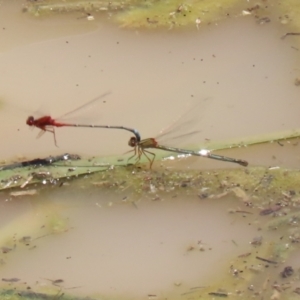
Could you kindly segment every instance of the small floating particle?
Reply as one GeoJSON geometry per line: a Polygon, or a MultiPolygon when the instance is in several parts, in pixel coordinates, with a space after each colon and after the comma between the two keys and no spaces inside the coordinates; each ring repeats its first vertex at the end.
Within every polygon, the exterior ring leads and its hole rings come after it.
{"type": "Polygon", "coordinates": [[[52,284],[54,285],[59,284],[64,282],[64,280],[60,279],[56,279],[58,280],[52,280],[52,284]]]}
{"type": "Polygon", "coordinates": [[[300,77],[296,78],[294,82],[295,86],[300,86],[300,78],[298,78],[300,77]]]}
{"type": "Polygon", "coordinates": [[[158,22],[159,21],[153,20],[152,20],[149,18],[146,19],[149,24],[157,24],[158,22]]]}
{"type": "Polygon", "coordinates": [[[39,179],[43,179],[48,178],[52,176],[51,172],[45,171],[40,171],[38,172],[33,172],[30,174],[34,177],[32,178],[39,179]]]}
{"type": "Polygon", "coordinates": [[[293,292],[300,295],[300,287],[298,287],[296,288],[295,289],[293,292]]]}
{"type": "Polygon", "coordinates": [[[296,32],[289,32],[287,33],[281,37],[281,39],[285,39],[287,36],[291,36],[294,35],[292,36],[300,35],[300,33],[296,32]]]}
{"type": "Polygon", "coordinates": [[[189,252],[194,250],[196,248],[194,246],[190,246],[187,248],[187,252],[188,250],[189,252]]]}
{"type": "Polygon", "coordinates": [[[0,248],[3,254],[4,253],[5,254],[13,250],[12,248],[3,246],[3,247],[0,248]]]}
{"type": "Polygon", "coordinates": [[[2,278],[2,281],[5,282],[11,282],[12,283],[13,282],[17,282],[21,280],[18,278],[2,278]]]}
{"type": "Polygon", "coordinates": [[[94,16],[90,15],[88,15],[87,18],[88,21],[92,21],[95,20],[94,16]]]}
{"type": "Polygon", "coordinates": [[[198,194],[198,196],[200,199],[204,199],[208,197],[210,195],[207,193],[202,193],[198,194]]]}
{"type": "Polygon", "coordinates": [[[268,17],[265,17],[261,18],[256,21],[258,25],[259,24],[261,25],[271,22],[271,19],[268,17]]]}
{"type": "Polygon", "coordinates": [[[235,187],[230,190],[235,194],[236,198],[237,197],[244,201],[250,200],[249,199],[249,198],[247,194],[242,188],[238,187],[235,187]]]}
{"type": "Polygon", "coordinates": [[[286,278],[292,275],[293,275],[294,271],[292,267],[291,266],[287,266],[287,268],[286,266],[280,274],[282,278],[286,278]]]}
{"type": "Polygon", "coordinates": [[[242,13],[243,16],[251,15],[251,12],[247,11],[248,10],[243,10],[242,13]]]}
{"type": "Polygon", "coordinates": [[[33,189],[31,190],[21,191],[11,192],[10,195],[14,197],[22,196],[27,195],[32,196],[37,194],[37,190],[33,189]]]}
{"type": "Polygon", "coordinates": [[[94,182],[93,181],[92,185],[100,187],[104,186],[102,187],[107,187],[111,186],[111,183],[107,180],[102,180],[104,181],[94,182]]]}
{"type": "Polygon", "coordinates": [[[199,31],[199,26],[201,23],[201,19],[199,18],[198,17],[195,21],[196,26],[199,31]]]}
{"type": "Polygon", "coordinates": [[[33,176],[31,175],[27,177],[29,178],[25,179],[27,180],[19,187],[24,188],[33,178],[33,176]]]}
{"type": "Polygon", "coordinates": [[[213,194],[208,197],[209,198],[219,199],[228,195],[229,193],[229,191],[225,191],[221,193],[216,195],[213,194]]]}
{"type": "Polygon", "coordinates": [[[252,241],[251,240],[250,244],[255,246],[259,246],[263,243],[262,242],[263,237],[261,236],[257,236],[259,237],[254,237],[252,241]]]}
{"type": "Polygon", "coordinates": [[[58,279],[54,280],[46,278],[41,278],[49,281],[54,285],[56,286],[60,286],[58,285],[65,282],[64,281],[63,279],[58,279]]]}
{"type": "Polygon", "coordinates": [[[20,243],[29,244],[32,240],[31,236],[23,236],[23,237],[19,239],[19,241],[20,243]]]}
{"type": "Polygon", "coordinates": [[[261,264],[257,264],[253,265],[252,263],[252,265],[248,267],[248,269],[255,273],[260,273],[264,270],[264,266],[261,264]]]}
{"type": "Polygon", "coordinates": [[[274,166],[276,167],[269,167],[268,170],[277,170],[281,168],[278,166],[274,166]]]}
{"type": "Polygon", "coordinates": [[[255,5],[255,6],[248,8],[247,11],[251,12],[255,10],[257,10],[261,7],[259,5],[255,5]]]}
{"type": "Polygon", "coordinates": [[[274,289],[273,292],[273,293],[270,298],[272,300],[279,300],[280,298],[280,294],[278,290],[274,289]]]}
{"type": "Polygon", "coordinates": [[[274,205],[274,206],[264,209],[260,212],[260,215],[263,216],[268,215],[280,210],[281,208],[282,210],[282,207],[278,205],[274,205]]]}
{"type": "Polygon", "coordinates": [[[177,13],[180,13],[183,9],[184,8],[182,4],[181,5],[180,4],[176,10],[177,13]]]}
{"type": "Polygon", "coordinates": [[[251,255],[251,252],[247,252],[247,253],[242,254],[237,257],[242,258],[247,257],[251,255]]]}
{"type": "Polygon", "coordinates": [[[228,294],[226,293],[215,292],[211,292],[207,294],[209,295],[219,297],[228,297],[228,294]]]}
{"type": "Polygon", "coordinates": [[[267,259],[257,256],[256,255],[256,259],[269,263],[273,264],[277,264],[277,262],[272,260],[267,259]]]}
{"type": "Polygon", "coordinates": [[[236,210],[233,212],[238,213],[248,214],[252,214],[254,213],[242,210],[236,210]]]}

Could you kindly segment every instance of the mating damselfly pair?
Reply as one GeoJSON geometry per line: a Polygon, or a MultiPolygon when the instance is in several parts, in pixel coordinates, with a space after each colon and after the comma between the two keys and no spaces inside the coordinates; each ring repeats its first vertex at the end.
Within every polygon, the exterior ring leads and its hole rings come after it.
{"type": "MultiPolygon", "coordinates": [[[[235,163],[244,166],[249,165],[247,161],[214,154],[208,150],[195,151],[174,147],[166,146],[160,141],[159,137],[153,138],[141,139],[141,136],[138,130],[124,126],[110,125],[99,125],[75,123],[70,123],[63,120],[65,118],[87,107],[92,105],[109,94],[110,93],[106,93],[65,114],[59,118],[53,118],[49,115],[45,115],[39,118],[34,118],[32,115],[27,118],[26,124],[41,129],[41,131],[38,135],[39,138],[43,133],[48,132],[53,134],[55,146],[57,146],[55,131],[55,127],[72,127],[91,128],[114,129],[125,130],[130,132],[134,135],[129,140],[128,145],[133,148],[134,153],[128,160],[135,158],[138,163],[143,155],[146,157],[150,164],[151,169],[156,156],[155,154],[148,149],[158,149],[170,152],[174,152],[180,154],[199,156],[217,160],[226,162],[235,163]]],[[[179,118],[178,122],[180,122],[179,118]]]]}

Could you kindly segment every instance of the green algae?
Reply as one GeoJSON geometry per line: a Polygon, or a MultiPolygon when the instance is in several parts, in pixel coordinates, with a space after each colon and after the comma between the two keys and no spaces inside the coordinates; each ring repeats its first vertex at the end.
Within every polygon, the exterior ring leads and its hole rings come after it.
{"type": "Polygon", "coordinates": [[[281,24],[285,25],[288,27],[289,31],[293,31],[294,30],[299,32],[300,30],[300,2],[297,0],[288,0],[284,1],[279,1],[279,3],[278,7],[276,6],[279,17],[281,24]]]}
{"type": "Polygon", "coordinates": [[[184,1],[178,0],[170,0],[166,1],[150,0],[145,1],[133,0],[114,1],[96,0],[82,1],[84,0],[67,0],[63,1],[55,0],[39,0],[35,1],[28,1],[24,6],[24,10],[36,16],[40,16],[58,13],[84,12],[88,15],[99,12],[107,12],[110,19],[118,23],[121,27],[134,28],[179,28],[188,26],[199,27],[203,25],[218,22],[227,18],[232,18],[249,15],[253,15],[257,19],[269,17],[271,12],[275,12],[279,17],[275,20],[286,26],[290,30],[300,30],[300,6],[298,0],[273,1],[267,5],[262,1],[249,1],[247,4],[237,0],[224,0],[220,1],[204,0],[188,0],[184,1]]]}
{"type": "MultiPolygon", "coordinates": [[[[274,218],[273,220],[269,221],[267,225],[268,229],[273,230],[283,229],[290,228],[294,228],[299,227],[300,223],[300,212],[296,211],[295,212],[285,213],[279,217],[274,218]]],[[[300,203],[300,201],[298,197],[297,199],[299,203],[298,202],[298,206],[300,203]]]]}
{"type": "Polygon", "coordinates": [[[55,214],[50,217],[48,221],[47,226],[49,228],[50,232],[55,234],[58,233],[62,233],[67,231],[69,227],[68,226],[68,220],[64,218],[57,214],[55,214]]]}
{"type": "MultiPolygon", "coordinates": [[[[250,249],[250,251],[246,253],[242,253],[237,257],[231,260],[227,268],[227,272],[222,277],[221,281],[213,283],[213,285],[196,290],[190,290],[190,292],[182,296],[186,299],[212,299],[211,296],[216,295],[215,299],[222,297],[227,297],[236,299],[253,299],[254,295],[259,295],[263,298],[268,299],[273,295],[275,290],[270,282],[275,276],[271,276],[274,274],[279,273],[278,266],[282,258],[282,255],[287,251],[278,251],[279,244],[277,243],[267,242],[260,247],[250,249]]],[[[292,290],[283,291],[281,296],[289,298],[282,298],[285,299],[292,299],[288,297],[294,296],[292,290]]],[[[281,286],[282,282],[279,278],[278,282],[278,286],[281,286]]]]}
{"type": "MultiPolygon", "coordinates": [[[[66,154],[55,157],[42,158],[26,161],[8,163],[0,167],[0,190],[9,189],[15,187],[24,187],[28,188],[31,185],[42,183],[44,185],[58,185],[73,178],[99,172],[104,174],[104,179],[111,169],[118,170],[118,174],[125,174],[133,180],[134,176],[128,174],[127,167],[136,162],[136,159],[128,160],[129,156],[122,157],[118,156],[96,157],[80,157],[75,154],[66,154]]],[[[207,142],[188,148],[195,151],[201,149],[208,149],[214,153],[219,155],[218,151],[235,148],[242,148],[262,144],[267,144],[280,141],[295,142],[296,144],[300,133],[298,129],[264,135],[226,141],[216,142],[207,142]]],[[[160,150],[155,150],[155,160],[162,160],[173,153],[160,150]]],[[[149,168],[149,160],[143,154],[139,161],[141,167],[149,168]]],[[[285,188],[284,184],[291,181],[296,184],[293,176],[289,181],[285,180],[281,182],[283,188],[285,188]]],[[[242,175],[239,180],[247,180],[242,175]]],[[[289,175],[285,173],[282,173],[281,177],[289,175]]],[[[243,160],[248,160],[244,156],[243,160]]]]}
{"type": "MultiPolygon", "coordinates": [[[[34,187],[41,194],[52,188],[52,186],[60,186],[66,183],[73,190],[95,192],[101,190],[104,192],[113,192],[114,194],[123,196],[130,195],[130,201],[135,201],[141,197],[149,199],[181,195],[196,195],[201,198],[226,196],[229,195],[234,196],[246,202],[251,202],[251,205],[260,209],[267,208],[272,202],[281,201],[283,197],[289,197],[289,204],[296,206],[298,199],[298,183],[300,179],[300,171],[280,168],[271,169],[260,167],[253,167],[232,169],[196,170],[177,170],[161,167],[158,169],[149,169],[147,165],[139,167],[133,165],[108,168],[105,171],[92,173],[79,177],[69,177],[49,185],[35,183],[34,187]]],[[[16,187],[8,192],[13,195],[16,191],[25,192],[24,196],[26,196],[26,189],[16,187]]],[[[66,225],[63,221],[58,227],[64,229],[66,225]]]]}
{"type": "Polygon", "coordinates": [[[44,1],[36,1],[29,3],[25,7],[25,11],[26,11],[37,16],[43,15],[51,13],[59,13],[82,12],[89,12],[110,11],[114,11],[121,10],[125,8],[129,8],[133,5],[137,5],[137,1],[132,0],[116,1],[111,1],[95,0],[85,1],[69,0],[65,1],[49,0],[44,1]]]}
{"type": "Polygon", "coordinates": [[[89,14],[101,11],[105,11],[109,13],[110,18],[118,23],[123,27],[134,28],[156,28],[163,27],[167,28],[180,27],[184,27],[188,25],[198,26],[201,24],[207,24],[216,22],[229,16],[239,16],[243,7],[240,1],[236,0],[210,1],[212,0],[193,0],[183,1],[175,0],[163,1],[153,0],[141,1],[135,0],[113,1],[94,0],[88,1],[69,0],[65,1],[51,0],[44,0],[42,1],[32,1],[26,4],[24,9],[35,16],[45,15],[55,13],[84,12],[89,14]]]}
{"type": "Polygon", "coordinates": [[[240,2],[235,0],[213,1],[208,0],[198,1],[185,1],[176,0],[172,1],[167,1],[157,2],[147,8],[143,7],[125,11],[116,15],[115,19],[120,23],[122,27],[135,28],[145,27],[146,28],[154,28],[165,27],[169,28],[178,27],[184,27],[189,25],[198,26],[201,24],[207,24],[211,22],[216,22],[227,17],[232,8],[240,2]]]}
{"type": "MultiPolygon", "coordinates": [[[[89,195],[113,192],[118,202],[135,204],[139,201],[148,199],[158,201],[167,198],[171,200],[179,196],[188,196],[211,200],[229,196],[236,200],[238,207],[241,202],[245,207],[246,212],[250,213],[248,220],[262,229],[259,234],[276,231],[279,238],[272,241],[267,240],[256,246],[249,244],[249,251],[231,259],[226,268],[219,271],[215,279],[210,285],[199,288],[191,288],[181,295],[172,297],[172,299],[182,298],[187,299],[207,299],[223,297],[253,299],[254,294],[267,298],[272,297],[279,288],[281,299],[296,299],[293,285],[286,289],[286,281],[280,277],[280,273],[285,266],[284,262],[299,249],[298,243],[291,244],[290,236],[291,236],[290,228],[294,228],[293,237],[297,236],[299,228],[298,223],[290,222],[291,217],[295,221],[295,216],[299,216],[299,212],[295,211],[285,215],[288,208],[296,210],[300,191],[297,184],[300,178],[300,170],[257,168],[245,168],[201,171],[195,170],[170,170],[163,168],[151,170],[147,167],[128,166],[111,168],[103,172],[86,175],[75,180],[69,180],[66,189],[75,194],[85,194],[87,190],[89,195]],[[273,204],[282,205],[282,210],[272,210],[266,215],[260,213],[268,208],[273,204]]],[[[15,226],[8,226],[6,231],[1,229],[1,241],[0,246],[8,245],[7,236],[13,236],[12,243],[24,236],[31,236],[34,244],[35,240],[50,234],[65,232],[68,224],[57,212],[58,207],[51,205],[35,214],[37,219],[27,216],[28,220],[24,219],[17,220],[15,226]],[[41,228],[41,224],[46,224],[45,230],[41,228]],[[47,216],[48,223],[43,219],[47,216]]],[[[47,299],[63,299],[67,300],[98,299],[93,297],[82,298],[65,294],[61,292],[51,293],[37,291],[33,292],[24,291],[16,285],[16,290],[2,290],[0,293],[10,300],[47,299]]],[[[52,191],[52,186],[47,186],[40,190],[41,197],[52,191]]],[[[16,251],[21,247],[18,242],[16,251]]],[[[189,198],[183,197],[187,202],[189,198]]],[[[297,279],[296,274],[293,279],[297,279]]]]}
{"type": "MultiPolygon", "coordinates": [[[[258,295],[262,298],[271,299],[273,295],[279,294],[281,299],[297,299],[298,295],[295,292],[295,286],[297,283],[298,275],[294,276],[293,281],[287,281],[280,277],[280,273],[284,265],[282,263],[287,255],[292,251],[281,243],[266,242],[258,247],[252,247],[247,253],[241,253],[230,261],[221,276],[216,276],[215,282],[208,286],[204,286],[192,287],[185,292],[179,295],[171,297],[171,299],[206,299],[230,297],[236,299],[251,299],[258,295]]],[[[52,300],[56,299],[73,300],[85,300],[104,299],[101,297],[78,297],[66,294],[61,291],[48,293],[40,292],[27,291],[15,289],[5,289],[0,292],[0,300],[29,300],[33,299],[42,300],[52,300]]]]}
{"type": "MultiPolygon", "coordinates": [[[[209,170],[204,171],[194,170],[170,170],[166,169],[158,170],[150,170],[147,168],[137,168],[133,166],[131,167],[110,169],[105,172],[92,174],[85,178],[74,181],[74,185],[82,186],[84,182],[85,188],[94,186],[106,190],[113,190],[120,193],[129,189],[135,194],[144,196],[152,193],[166,194],[175,193],[183,191],[190,194],[196,194],[201,192],[204,188],[209,195],[215,195],[221,192],[227,191],[240,196],[236,188],[242,189],[254,199],[264,198],[267,195],[271,195],[276,199],[282,197],[282,191],[295,190],[300,178],[300,172],[296,170],[279,169],[269,170],[266,168],[248,168],[209,170]]],[[[244,197],[243,193],[240,197],[244,197]]]]}

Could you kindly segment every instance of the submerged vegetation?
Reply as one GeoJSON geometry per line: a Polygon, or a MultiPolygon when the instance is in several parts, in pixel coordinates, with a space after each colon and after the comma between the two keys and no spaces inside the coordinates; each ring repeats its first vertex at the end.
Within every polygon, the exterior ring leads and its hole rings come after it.
{"type": "Polygon", "coordinates": [[[299,0],[274,1],[267,3],[264,1],[249,1],[245,2],[237,0],[224,0],[220,1],[204,0],[190,0],[186,1],[176,0],[167,1],[149,0],[144,1],[134,0],[115,1],[99,0],[91,0],[87,1],[81,0],[38,0],[34,1],[30,1],[24,6],[24,10],[36,16],[48,15],[55,13],[61,13],[78,12],[86,14],[87,20],[94,20],[94,15],[100,12],[105,14],[105,18],[111,19],[122,27],[133,28],[174,28],[190,26],[198,28],[201,26],[222,21],[222,19],[253,15],[259,24],[270,22],[270,9],[277,14],[278,19],[275,19],[285,25],[289,24],[289,28],[295,30],[299,31],[300,27],[299,19],[300,9],[299,0]]]}
{"type": "MultiPolygon", "coordinates": [[[[92,173],[101,173],[95,176],[101,176],[104,182],[106,181],[109,186],[113,181],[126,182],[131,186],[135,188],[143,181],[143,174],[149,170],[149,160],[143,155],[139,161],[144,169],[144,173],[138,172],[143,169],[133,167],[136,160],[128,160],[128,157],[110,156],[112,157],[81,157],[76,154],[65,154],[53,157],[51,156],[45,158],[41,158],[25,161],[16,161],[0,166],[0,190],[10,189],[14,187],[20,187],[21,191],[14,191],[14,196],[25,195],[25,190],[34,184],[50,185],[59,186],[72,179],[87,175],[89,179],[92,173]]],[[[269,144],[276,142],[284,141],[289,145],[295,145],[291,147],[294,147],[298,144],[299,130],[289,130],[291,131],[281,132],[261,136],[257,136],[243,139],[243,141],[238,140],[234,140],[223,142],[217,142],[209,141],[191,149],[214,149],[213,153],[218,154],[218,150],[224,150],[234,148],[246,148],[257,145],[269,144]]],[[[256,171],[261,172],[260,168],[256,168],[250,164],[250,169],[224,170],[219,170],[220,174],[228,174],[233,171],[232,176],[236,173],[236,177],[240,183],[253,185],[258,179],[261,174],[257,176],[256,171]],[[249,176],[252,172],[256,173],[254,177],[249,176]]],[[[185,175],[185,171],[181,170],[178,172],[175,170],[169,172],[167,167],[162,178],[171,179],[171,185],[181,184],[172,181],[177,179],[180,181],[186,176],[193,179],[194,174],[192,173],[185,175]]],[[[163,160],[172,154],[166,151],[155,150],[156,160],[163,160]]],[[[207,180],[211,180],[211,173],[207,173],[207,180]]],[[[285,171],[278,169],[279,174],[284,174],[285,171]]],[[[293,174],[295,180],[298,176],[293,174]]],[[[292,184],[297,184],[293,180],[292,184]]],[[[30,190],[29,194],[34,192],[30,190]]],[[[156,173],[151,172],[152,175],[156,173]]],[[[162,166],[166,163],[165,161],[162,166]]]]}
{"type": "MultiPolygon", "coordinates": [[[[246,168],[211,170],[173,170],[166,167],[163,161],[159,168],[151,170],[147,164],[139,166],[130,165],[110,166],[101,167],[101,172],[87,173],[79,177],[71,177],[67,176],[56,180],[43,179],[41,183],[35,183],[1,192],[9,197],[17,197],[16,192],[21,192],[20,196],[34,199],[35,195],[27,194],[27,190],[35,190],[41,199],[53,191],[53,187],[63,187],[55,192],[62,193],[87,194],[92,195],[102,193],[106,194],[113,192],[117,203],[133,205],[137,208],[140,201],[161,201],[165,199],[175,199],[180,196],[186,200],[190,197],[197,198],[201,201],[212,201],[229,197],[236,199],[236,206],[228,209],[228,213],[245,216],[247,222],[259,227],[258,235],[250,243],[250,251],[231,259],[226,269],[219,274],[214,282],[208,286],[191,288],[178,297],[186,299],[207,299],[223,297],[251,299],[255,296],[259,296],[270,299],[297,299],[299,292],[298,282],[300,274],[295,268],[286,263],[287,259],[299,249],[300,237],[300,189],[298,185],[300,178],[300,171],[277,168],[252,167],[246,168]],[[267,232],[276,234],[273,241],[263,239],[263,234],[267,232]]],[[[28,249],[34,249],[41,238],[63,234],[73,229],[68,226],[68,220],[61,215],[56,205],[44,203],[38,211],[37,217],[33,220],[20,219],[1,231],[0,247],[2,251],[0,258],[1,262],[6,262],[12,253],[21,253],[25,244],[28,249]]],[[[82,298],[70,295],[60,286],[55,285],[51,291],[41,291],[39,287],[30,287],[30,291],[24,291],[23,286],[17,282],[5,282],[3,289],[0,294],[5,300],[54,299],[76,300],[87,299],[103,299],[98,297],[82,298]],[[14,289],[10,288],[13,283],[14,289]]],[[[192,251],[195,247],[190,247],[187,251],[192,251]]],[[[65,162],[78,163],[78,160],[65,162]]],[[[5,280],[12,280],[16,278],[5,278],[5,280]]],[[[108,206],[115,205],[109,202],[108,206]]]]}

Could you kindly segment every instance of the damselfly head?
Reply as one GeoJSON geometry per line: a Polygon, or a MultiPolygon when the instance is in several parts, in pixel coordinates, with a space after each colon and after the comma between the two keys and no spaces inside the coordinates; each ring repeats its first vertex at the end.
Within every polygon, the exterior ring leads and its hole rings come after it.
{"type": "Polygon", "coordinates": [[[29,116],[27,119],[26,124],[30,126],[33,126],[34,124],[35,119],[34,118],[33,116],[29,116]]]}
{"type": "Polygon", "coordinates": [[[128,143],[129,146],[132,147],[136,147],[138,143],[136,137],[131,137],[128,143]]]}

